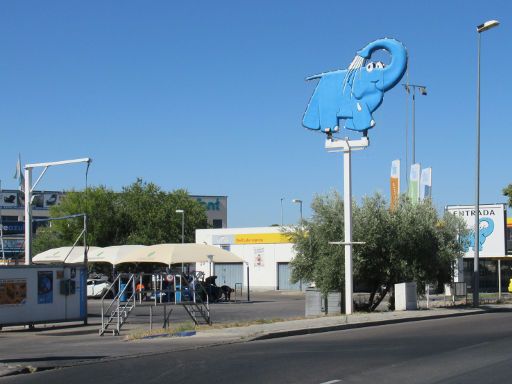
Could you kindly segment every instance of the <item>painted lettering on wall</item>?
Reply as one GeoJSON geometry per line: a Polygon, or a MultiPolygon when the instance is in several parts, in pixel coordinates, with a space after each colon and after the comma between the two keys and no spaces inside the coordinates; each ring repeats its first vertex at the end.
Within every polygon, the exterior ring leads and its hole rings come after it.
{"type": "Polygon", "coordinates": [[[207,211],[220,211],[220,202],[219,198],[216,198],[215,202],[211,201],[209,201],[207,202],[202,200],[202,198],[196,198],[196,201],[200,203],[207,211]]]}

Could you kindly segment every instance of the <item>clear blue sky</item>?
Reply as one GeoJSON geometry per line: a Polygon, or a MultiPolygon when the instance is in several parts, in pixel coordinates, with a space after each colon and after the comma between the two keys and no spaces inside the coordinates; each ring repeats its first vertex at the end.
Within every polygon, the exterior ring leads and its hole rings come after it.
{"type": "MultiPolygon", "coordinates": [[[[1,127],[0,176],[4,188],[17,188],[13,176],[18,152],[24,164],[89,156],[94,159],[89,176],[90,185],[103,184],[117,190],[141,177],[168,190],[184,188],[193,194],[228,195],[229,226],[261,226],[280,222],[280,198],[284,197],[284,221],[290,223],[298,221],[299,208],[290,201],[295,198],[303,199],[305,217],[311,213],[309,206],[314,195],[342,188],[342,156],[325,153],[322,135],[301,128],[302,116],[315,85],[304,81],[305,76],[333,69],[346,68],[357,50],[376,38],[395,37],[409,48],[409,82],[428,85],[428,97],[418,96],[416,105],[417,161],[433,168],[433,197],[439,209],[447,204],[471,204],[474,200],[477,24],[489,19],[498,19],[502,25],[482,35],[482,154],[481,202],[505,202],[500,190],[512,180],[510,149],[512,140],[511,66],[512,6],[511,1],[367,1],[363,2],[347,1],[67,1],[3,1],[0,5],[0,123],[1,127]]],[[[391,160],[399,158],[405,163],[406,92],[399,86],[388,92],[376,116],[377,125],[370,133],[371,147],[353,156],[353,189],[356,198],[379,191],[388,196],[391,160]]],[[[40,189],[81,189],[84,185],[84,166],[71,166],[51,169],[40,185],[40,189]]]]}

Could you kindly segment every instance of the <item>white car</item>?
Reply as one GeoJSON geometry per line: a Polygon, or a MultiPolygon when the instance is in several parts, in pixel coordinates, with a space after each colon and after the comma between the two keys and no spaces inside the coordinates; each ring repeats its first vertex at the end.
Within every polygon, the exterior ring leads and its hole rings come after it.
{"type": "Polygon", "coordinates": [[[92,278],[87,280],[87,296],[90,297],[95,298],[99,298],[103,296],[107,291],[111,289],[111,283],[110,283],[105,279],[100,279],[92,278]]]}

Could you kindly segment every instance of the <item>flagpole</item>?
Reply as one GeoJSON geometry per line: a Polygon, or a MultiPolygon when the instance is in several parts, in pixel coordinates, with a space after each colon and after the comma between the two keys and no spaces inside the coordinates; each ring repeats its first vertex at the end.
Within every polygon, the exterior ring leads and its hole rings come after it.
{"type": "MultiPolygon", "coordinates": [[[[5,264],[6,257],[5,259],[5,256],[4,242],[3,235],[3,224],[2,209],[2,205],[3,201],[1,202],[0,203],[0,241],[1,245],[2,259],[5,264]]],[[[1,179],[0,182],[0,198],[4,199],[3,198],[1,183],[1,179]]]]}

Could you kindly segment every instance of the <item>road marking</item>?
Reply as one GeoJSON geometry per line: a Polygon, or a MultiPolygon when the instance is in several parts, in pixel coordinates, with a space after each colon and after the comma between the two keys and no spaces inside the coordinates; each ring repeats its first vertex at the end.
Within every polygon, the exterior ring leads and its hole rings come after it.
{"type": "Polygon", "coordinates": [[[337,380],[326,381],[328,382],[320,383],[321,384],[332,384],[337,383],[342,381],[340,380],[339,380],[335,379],[337,380]]]}

